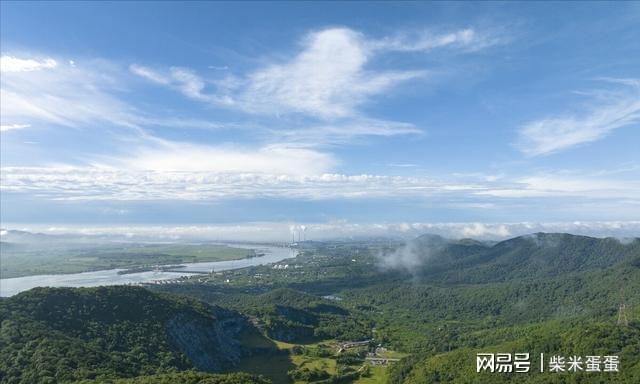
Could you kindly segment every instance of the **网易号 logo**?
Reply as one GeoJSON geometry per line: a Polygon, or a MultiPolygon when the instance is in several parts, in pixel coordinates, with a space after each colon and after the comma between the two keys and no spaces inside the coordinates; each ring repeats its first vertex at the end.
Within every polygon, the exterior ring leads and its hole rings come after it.
{"type": "Polygon", "coordinates": [[[575,355],[570,356],[552,355],[545,357],[544,353],[540,354],[534,367],[532,364],[532,356],[528,353],[477,353],[476,358],[476,372],[505,373],[527,373],[533,371],[558,373],[565,372],[618,372],[620,360],[618,355],[606,355],[602,356],[596,355],[579,356],[575,355]]]}

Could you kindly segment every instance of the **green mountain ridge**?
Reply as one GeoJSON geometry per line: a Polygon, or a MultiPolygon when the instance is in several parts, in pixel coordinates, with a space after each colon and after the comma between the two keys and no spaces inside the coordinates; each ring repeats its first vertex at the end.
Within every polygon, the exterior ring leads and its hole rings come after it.
{"type": "Polygon", "coordinates": [[[424,259],[423,267],[415,273],[424,276],[428,276],[440,281],[467,283],[484,283],[526,278],[543,278],[576,272],[600,270],[616,263],[631,259],[640,255],[640,239],[636,238],[626,244],[614,238],[599,238],[557,233],[539,233],[531,235],[522,236],[506,240],[491,246],[466,242],[438,242],[434,250],[433,240],[425,243],[422,236],[416,239],[414,247],[417,256],[424,259]],[[427,259],[423,254],[430,254],[427,259]]]}

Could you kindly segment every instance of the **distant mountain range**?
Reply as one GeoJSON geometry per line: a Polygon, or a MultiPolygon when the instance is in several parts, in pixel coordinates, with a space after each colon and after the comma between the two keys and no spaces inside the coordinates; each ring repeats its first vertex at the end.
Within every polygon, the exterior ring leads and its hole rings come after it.
{"type": "Polygon", "coordinates": [[[517,279],[547,277],[576,272],[600,270],[620,262],[640,263],[640,238],[620,240],[615,238],[597,238],[560,233],[537,233],[530,235],[517,237],[496,243],[492,245],[469,239],[453,241],[434,235],[423,235],[410,242],[410,250],[419,262],[420,267],[415,272],[422,275],[449,282],[480,283],[517,279]]]}

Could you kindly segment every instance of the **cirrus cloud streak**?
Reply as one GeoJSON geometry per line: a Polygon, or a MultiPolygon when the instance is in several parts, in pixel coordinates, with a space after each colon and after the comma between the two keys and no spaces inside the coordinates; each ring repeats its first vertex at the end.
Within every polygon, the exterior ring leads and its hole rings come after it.
{"type": "Polygon", "coordinates": [[[607,79],[612,82],[622,87],[612,91],[601,90],[589,93],[595,97],[594,103],[581,114],[570,114],[562,116],[550,117],[530,122],[523,126],[519,132],[520,137],[517,146],[525,155],[532,157],[552,154],[575,146],[592,142],[602,139],[615,130],[623,127],[637,125],[640,121],[640,79],[607,79]]]}

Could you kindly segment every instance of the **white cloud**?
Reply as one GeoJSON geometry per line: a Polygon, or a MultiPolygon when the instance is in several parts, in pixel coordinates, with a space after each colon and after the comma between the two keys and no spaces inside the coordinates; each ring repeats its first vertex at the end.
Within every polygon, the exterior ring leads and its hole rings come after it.
{"type": "Polygon", "coordinates": [[[5,125],[0,125],[0,132],[5,132],[13,130],[17,130],[27,128],[31,126],[32,125],[26,124],[9,124],[5,125]]]}
{"type": "Polygon", "coordinates": [[[507,226],[502,224],[497,224],[489,225],[482,223],[472,223],[456,228],[459,232],[461,237],[468,238],[503,238],[507,237],[511,235],[511,233],[507,226]]]}
{"type": "MultiPolygon", "coordinates": [[[[249,128],[234,124],[224,124],[195,119],[165,118],[145,114],[116,96],[123,91],[124,81],[117,64],[96,60],[83,60],[82,65],[60,66],[44,71],[3,73],[1,95],[2,131],[14,130],[28,126],[63,126],[82,129],[95,127],[116,126],[130,128],[126,131],[114,131],[113,137],[127,142],[126,146],[118,146],[118,153],[129,153],[129,156],[115,159],[95,159],[81,153],[83,163],[123,167],[128,169],[165,171],[250,172],[281,174],[317,174],[331,171],[338,161],[330,154],[310,149],[311,145],[344,142],[353,136],[368,135],[385,136],[420,133],[418,129],[410,124],[362,118],[329,125],[293,130],[283,127],[279,134],[256,125],[250,129],[261,130],[266,144],[257,144],[250,147],[218,146],[161,140],[145,129],[151,126],[206,129],[249,128]],[[14,124],[16,120],[29,124],[14,124]]],[[[165,82],[193,98],[208,98],[204,90],[207,85],[189,70],[174,67],[163,75],[141,66],[130,66],[131,71],[157,82],[165,82]]]]}
{"type": "Polygon", "coordinates": [[[531,122],[522,127],[519,132],[520,137],[517,146],[526,156],[537,156],[551,154],[574,146],[599,140],[610,134],[613,130],[627,126],[638,124],[640,120],[640,80],[632,79],[627,79],[623,82],[617,82],[628,86],[624,89],[620,89],[613,92],[598,91],[593,93],[597,98],[597,102],[581,114],[566,115],[561,117],[551,117],[531,122]]]}
{"type": "Polygon", "coordinates": [[[318,174],[328,171],[336,165],[336,160],[328,154],[308,149],[274,145],[265,146],[260,148],[244,148],[200,145],[181,142],[173,142],[156,139],[157,145],[152,147],[145,147],[137,149],[133,155],[113,160],[109,165],[122,169],[129,169],[137,171],[182,172],[237,173],[262,173],[292,175],[318,174]]]}
{"type": "Polygon", "coordinates": [[[327,119],[351,116],[355,114],[355,108],[370,97],[378,94],[397,83],[424,75],[424,71],[366,71],[365,66],[371,58],[372,54],[363,35],[347,28],[332,28],[309,34],[304,41],[302,51],[288,62],[271,65],[248,76],[248,86],[237,96],[240,106],[251,112],[266,113],[301,113],[327,119]]]}
{"type": "Polygon", "coordinates": [[[130,68],[132,72],[155,83],[173,87],[192,99],[238,109],[251,113],[271,115],[300,114],[326,120],[356,117],[361,117],[358,108],[372,98],[405,81],[426,76],[427,72],[421,69],[393,71],[373,70],[368,67],[375,56],[391,52],[405,52],[426,51],[446,47],[464,50],[478,50],[497,43],[498,39],[468,28],[443,34],[437,34],[425,32],[399,35],[378,40],[372,39],[352,29],[335,27],[309,33],[302,41],[301,50],[290,59],[268,65],[244,76],[206,81],[189,69],[172,67],[168,73],[134,64],[130,68]]]}
{"type": "Polygon", "coordinates": [[[38,71],[44,69],[49,69],[57,67],[57,62],[51,58],[47,58],[42,60],[30,59],[24,59],[11,56],[0,56],[0,72],[25,72],[38,71]]]}
{"type": "Polygon", "coordinates": [[[207,200],[223,198],[259,198],[263,197],[305,199],[332,199],[381,198],[409,196],[430,196],[442,193],[456,193],[475,186],[461,186],[453,191],[439,182],[425,178],[415,178],[369,175],[348,175],[325,173],[309,174],[320,169],[316,157],[323,156],[313,152],[288,153],[297,150],[268,148],[254,155],[233,153],[229,154],[214,152],[196,153],[195,162],[204,161],[204,165],[181,162],[174,154],[169,154],[169,159],[179,161],[178,166],[192,170],[173,170],[175,165],[160,158],[161,151],[150,154],[145,153],[125,163],[133,169],[126,170],[108,166],[84,167],[48,167],[44,168],[2,167],[0,186],[4,192],[36,192],[41,196],[57,199],[104,200],[151,200],[164,199],[187,200],[207,200]],[[209,171],[195,170],[207,168],[233,169],[237,165],[217,163],[214,156],[221,156],[219,160],[230,160],[244,162],[242,169],[255,168],[253,172],[209,171]],[[275,168],[281,173],[264,173],[275,168]],[[153,169],[157,170],[141,170],[137,168],[153,169]]]}
{"type": "Polygon", "coordinates": [[[619,206],[631,206],[640,199],[640,181],[633,181],[633,177],[615,179],[593,175],[578,175],[562,174],[543,176],[534,175],[515,179],[505,178],[497,181],[465,180],[440,180],[424,177],[366,175],[348,175],[325,172],[333,166],[335,160],[329,155],[306,149],[267,147],[252,151],[172,143],[141,151],[137,154],[92,167],[3,167],[0,182],[3,191],[21,193],[36,193],[40,196],[55,199],[94,200],[156,200],[160,199],[195,200],[277,198],[311,200],[352,199],[410,199],[415,203],[430,201],[460,209],[496,209],[517,199],[545,198],[554,203],[562,201],[553,199],[570,198],[574,206],[591,202],[614,202],[619,206]]]}

